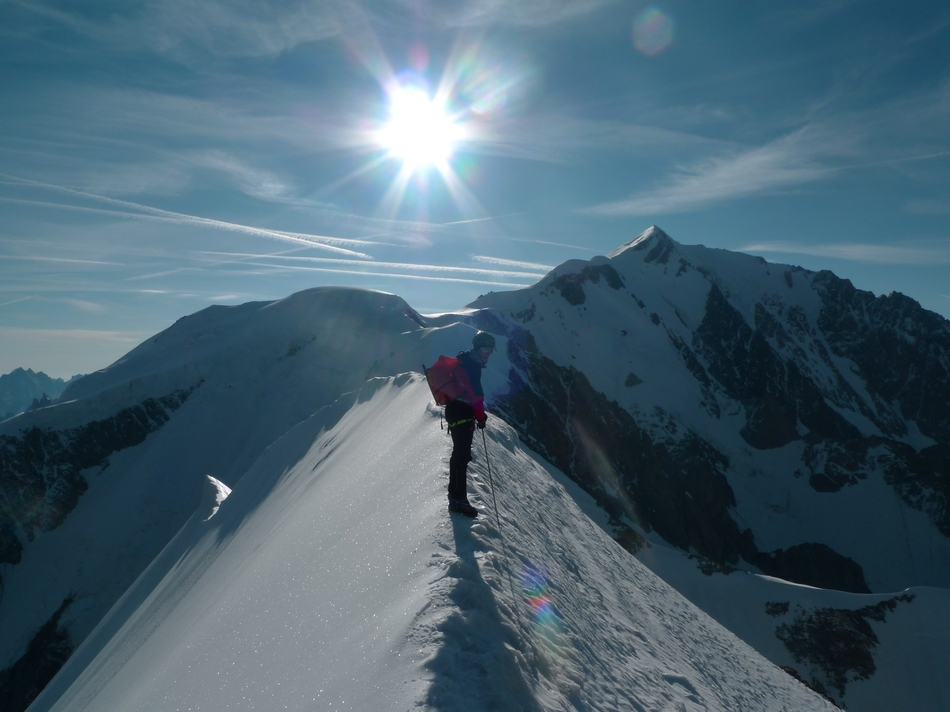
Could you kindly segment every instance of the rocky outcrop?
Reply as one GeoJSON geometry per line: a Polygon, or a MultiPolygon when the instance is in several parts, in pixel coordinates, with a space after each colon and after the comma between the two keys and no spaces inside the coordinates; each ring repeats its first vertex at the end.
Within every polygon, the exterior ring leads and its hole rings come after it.
{"type": "Polygon", "coordinates": [[[853,362],[878,406],[878,414],[891,416],[887,421],[897,436],[906,433],[906,421],[914,421],[923,435],[945,444],[950,443],[950,323],[939,315],[925,310],[915,301],[899,293],[877,297],[869,292],[855,289],[850,281],[838,278],[830,272],[822,271],[814,278],[813,285],[822,297],[823,306],[818,319],[818,327],[834,353],[853,362]],[[893,412],[892,406],[895,402],[899,407],[899,414],[893,412]]]}
{"type": "Polygon", "coordinates": [[[27,708],[49,682],[71,655],[75,647],[65,627],[60,624],[63,615],[75,600],[75,596],[68,596],[47,622],[41,626],[29,644],[25,653],[11,666],[0,672],[0,708],[6,712],[21,712],[27,708]]]}
{"type": "MultiPolygon", "coordinates": [[[[824,607],[807,610],[795,609],[793,620],[777,625],[775,633],[791,653],[798,664],[805,666],[809,685],[823,694],[829,694],[829,688],[834,688],[839,697],[844,697],[849,682],[870,678],[877,670],[872,651],[880,642],[870,622],[886,622],[886,613],[894,611],[899,603],[912,603],[914,594],[905,594],[857,609],[843,609],[824,607]]],[[[789,604],[780,602],[767,602],[765,611],[771,616],[784,617],[789,614],[789,604]]]]}
{"type": "Polygon", "coordinates": [[[479,327],[509,337],[509,393],[495,404],[500,414],[518,428],[526,442],[575,479],[617,515],[623,514],[674,544],[708,559],[703,568],[734,565],[739,557],[767,574],[814,586],[861,593],[869,590],[862,563],[835,551],[837,544],[800,531],[801,540],[772,551],[758,550],[755,530],[738,524],[731,478],[774,477],[777,489],[800,489],[783,477],[803,478],[818,496],[832,495],[871,480],[890,484],[906,504],[927,514],[939,531],[950,537],[950,323],[899,294],[877,298],[828,273],[774,265],[758,258],[680,245],[655,227],[607,257],[566,263],[532,289],[478,300],[473,318],[479,327]],[[632,353],[600,351],[619,331],[632,353]],[[667,404],[657,382],[669,383],[678,395],[667,404]],[[741,470],[734,471],[726,453],[743,452],[741,470]],[[612,365],[609,379],[596,370],[605,359],[612,365]]]}
{"type": "Polygon", "coordinates": [[[614,290],[622,289],[624,285],[623,280],[612,266],[605,264],[586,266],[577,273],[566,273],[556,276],[551,285],[570,304],[576,306],[582,304],[586,301],[586,295],[583,288],[583,283],[588,282],[598,285],[602,276],[607,285],[614,290]]]}
{"type": "MultiPolygon", "coordinates": [[[[647,530],[654,530],[669,542],[708,561],[703,569],[711,572],[738,563],[740,557],[769,574],[802,584],[859,592],[869,591],[860,565],[823,544],[807,543],[774,552],[758,552],[751,529],[742,530],[730,514],[736,500],[724,473],[729,466],[728,459],[695,433],[685,432],[667,440],[657,440],[637,424],[632,415],[592,387],[585,375],[573,367],[560,367],[540,353],[530,332],[514,326],[508,328],[508,356],[513,365],[508,396],[498,399],[497,412],[515,427],[525,442],[584,487],[615,517],[624,515],[647,530]]],[[[503,326],[486,314],[482,316],[482,325],[503,326]]]]}
{"type": "Polygon", "coordinates": [[[695,434],[687,433],[677,441],[655,442],[623,408],[592,388],[586,376],[576,369],[560,367],[538,352],[530,332],[513,329],[508,345],[510,361],[523,366],[527,378],[512,369],[509,395],[498,402],[497,409],[507,422],[517,428],[522,439],[556,466],[566,472],[613,513],[625,515],[683,549],[691,549],[716,562],[736,562],[741,553],[752,546],[748,533],[742,533],[727,511],[735,504],[733,493],[722,473],[729,461],[695,434]]]}
{"type": "Polygon", "coordinates": [[[12,435],[0,435],[0,563],[15,564],[20,561],[24,540],[29,541],[39,532],[52,530],[60,525],[88,488],[85,472],[107,467],[109,456],[118,451],[140,444],[149,434],[161,428],[194,391],[197,386],[185,390],[179,390],[163,397],[147,399],[140,404],[122,409],[113,416],[73,428],[60,430],[45,429],[33,426],[12,435]]]}
{"type": "Polygon", "coordinates": [[[67,381],[57,378],[52,378],[41,371],[36,373],[30,369],[18,368],[8,374],[0,375],[0,420],[7,418],[36,406],[46,398],[48,402],[59,397],[70,382],[76,380],[77,376],[67,381]]]}
{"type": "Polygon", "coordinates": [[[770,552],[753,554],[750,561],[766,574],[789,581],[821,588],[828,588],[855,593],[870,593],[862,568],[857,562],[836,552],[824,543],[809,542],[770,552]]]}
{"type": "Polygon", "coordinates": [[[728,396],[745,407],[746,424],[739,434],[756,449],[776,449],[801,438],[799,424],[807,430],[812,441],[834,438],[838,440],[859,437],[860,431],[826,403],[821,387],[803,367],[789,336],[779,320],[761,303],[755,306],[755,328],[748,325],[736,308],[730,304],[718,286],[713,282],[706,301],[705,315],[693,338],[693,348],[704,360],[707,373],[728,396]],[[782,351],[792,352],[787,357],[782,351]]]}

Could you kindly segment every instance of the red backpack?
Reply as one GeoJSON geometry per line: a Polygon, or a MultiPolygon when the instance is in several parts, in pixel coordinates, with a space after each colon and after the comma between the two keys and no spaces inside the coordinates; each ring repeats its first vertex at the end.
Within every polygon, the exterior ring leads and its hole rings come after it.
{"type": "Polygon", "coordinates": [[[423,366],[429,387],[437,404],[444,405],[451,400],[455,400],[465,393],[466,386],[456,373],[461,370],[466,383],[468,379],[463,369],[459,369],[459,359],[441,355],[431,367],[427,368],[423,366]]]}

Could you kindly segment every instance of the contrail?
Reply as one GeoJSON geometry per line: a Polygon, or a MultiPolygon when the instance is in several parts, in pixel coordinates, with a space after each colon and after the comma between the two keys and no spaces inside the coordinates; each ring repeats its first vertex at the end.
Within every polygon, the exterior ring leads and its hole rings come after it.
{"type": "MultiPolygon", "coordinates": [[[[515,277],[539,279],[545,274],[536,272],[512,271],[419,263],[408,263],[377,261],[364,261],[330,258],[240,253],[229,253],[213,251],[204,251],[200,254],[224,256],[243,257],[252,259],[281,260],[291,260],[301,262],[313,262],[325,264],[348,265],[365,265],[375,267],[379,267],[414,270],[451,272],[503,277],[515,277]]],[[[246,264],[246,260],[234,260],[235,263],[246,264]]],[[[515,263],[515,267],[526,263],[515,263]]]]}
{"type": "MultiPolygon", "coordinates": [[[[98,210],[105,213],[139,219],[161,221],[202,226],[283,240],[313,246],[356,257],[369,258],[368,254],[343,248],[337,245],[363,246],[376,244],[366,240],[335,237],[262,228],[170,211],[128,201],[121,200],[61,186],[0,174],[11,184],[36,186],[118,206],[127,209],[122,211],[98,210]],[[128,211],[130,210],[141,211],[146,214],[128,211]]],[[[55,203],[14,198],[0,198],[6,201],[96,212],[97,209],[60,203],[55,203]]]]}
{"type": "Polygon", "coordinates": [[[2,307],[10,305],[29,300],[33,298],[32,296],[28,296],[1,303],[0,302],[0,307],[2,307]]]}
{"type": "Polygon", "coordinates": [[[73,263],[94,265],[115,266],[124,266],[122,263],[87,260],[71,258],[60,258],[39,256],[17,255],[3,255],[4,259],[14,260],[35,261],[40,261],[64,263],[73,263]]]}
{"type": "Polygon", "coordinates": [[[471,255],[471,259],[481,262],[503,266],[512,267],[519,267],[525,269],[539,270],[545,272],[551,271],[555,267],[538,263],[512,260],[482,255],[471,255]]]}
{"type": "MultiPolygon", "coordinates": [[[[523,283],[513,283],[452,277],[440,277],[434,276],[379,272],[318,267],[291,265],[280,265],[250,262],[241,262],[246,265],[282,270],[308,271],[341,274],[357,275],[365,277],[378,277],[430,281],[475,284],[502,287],[523,288],[530,285],[523,283]]],[[[373,263],[367,263],[368,266],[373,263]]]]}
{"type": "Polygon", "coordinates": [[[528,214],[524,211],[511,213],[495,216],[489,216],[485,217],[441,223],[440,226],[449,226],[463,224],[498,220],[510,217],[528,214]]]}

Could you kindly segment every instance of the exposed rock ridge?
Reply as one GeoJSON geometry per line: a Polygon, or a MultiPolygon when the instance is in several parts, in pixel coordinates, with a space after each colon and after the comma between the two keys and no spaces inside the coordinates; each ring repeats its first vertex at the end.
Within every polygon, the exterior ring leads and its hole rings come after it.
{"type": "Polygon", "coordinates": [[[687,433],[677,441],[656,443],[619,404],[593,389],[586,376],[576,369],[560,367],[538,352],[531,333],[514,326],[509,330],[508,357],[516,366],[510,375],[511,391],[497,402],[497,411],[518,430],[524,441],[577,481],[615,515],[624,515],[650,529],[654,528],[670,542],[717,562],[736,563],[741,552],[750,546],[727,512],[736,502],[723,473],[729,461],[695,434],[687,433]]]}
{"type": "MultiPolygon", "coordinates": [[[[839,698],[845,696],[848,683],[869,678],[877,672],[873,652],[880,642],[870,622],[886,622],[886,613],[895,611],[899,603],[912,603],[915,594],[903,594],[857,609],[845,609],[826,607],[809,610],[795,610],[792,620],[780,623],[776,628],[776,635],[790,651],[798,664],[805,665],[810,686],[825,695],[830,694],[829,687],[834,688],[839,698]]],[[[770,602],[766,604],[767,614],[783,619],[790,612],[788,603],[770,602]]]]}
{"type": "Polygon", "coordinates": [[[46,623],[42,625],[32,639],[23,655],[13,664],[0,672],[0,708],[7,712],[21,712],[26,709],[59,670],[73,652],[74,644],[61,620],[63,616],[75,600],[74,596],[70,595],[62,603],[46,623]]]}
{"type": "Polygon", "coordinates": [[[106,469],[110,454],[143,442],[148,434],[160,429],[198,386],[185,390],[178,390],[163,397],[147,399],[140,404],[122,409],[113,416],[65,430],[44,429],[32,426],[15,435],[0,435],[0,559],[0,563],[16,564],[20,561],[24,540],[31,541],[38,532],[49,531],[60,525],[89,487],[84,472],[96,468],[106,469]]]}
{"type": "Polygon", "coordinates": [[[539,352],[531,333],[514,324],[506,325],[490,312],[479,313],[481,326],[508,334],[508,356],[513,366],[509,378],[510,392],[496,401],[496,411],[517,429],[522,439],[592,494],[616,519],[625,516],[648,531],[655,530],[668,542],[708,560],[707,569],[711,571],[738,564],[741,557],[766,573],[800,583],[861,593],[870,592],[859,564],[824,545],[812,542],[770,552],[758,551],[751,528],[742,530],[731,514],[736,499],[725,475],[729,467],[729,459],[696,433],[672,426],[669,437],[659,438],[641,427],[630,413],[593,388],[583,373],[572,367],[562,368],[539,352]]]}
{"type": "Polygon", "coordinates": [[[34,407],[45,398],[49,400],[54,400],[59,397],[69,383],[78,377],[75,377],[68,382],[58,378],[52,378],[42,372],[35,372],[31,369],[18,368],[7,374],[0,375],[0,420],[10,417],[29,408],[34,407]]]}
{"type": "MultiPolygon", "coordinates": [[[[950,322],[900,295],[876,298],[827,272],[816,273],[722,250],[680,245],[654,226],[605,258],[564,263],[533,288],[477,301],[479,325],[510,337],[509,358],[514,365],[508,396],[497,406],[527,441],[596,496],[673,543],[721,565],[734,565],[737,555],[767,573],[810,585],[859,592],[869,591],[861,565],[803,528],[801,540],[771,551],[758,551],[755,530],[736,524],[730,483],[737,477],[803,478],[820,497],[872,480],[888,483],[908,506],[926,513],[939,531],[950,537],[950,322]],[[673,454],[678,452],[725,486],[707,493],[709,512],[670,504],[698,491],[685,475],[689,468],[673,454]],[[666,403],[657,378],[693,395],[666,403]],[[605,343],[635,352],[584,353],[605,343]],[[600,373],[604,357],[618,363],[617,376],[600,373]],[[744,450],[741,476],[728,456],[744,450]],[[587,442],[598,443],[597,466],[591,464],[587,442]],[[772,474],[777,457],[768,451],[780,452],[786,463],[772,474]],[[607,433],[611,428],[625,434],[614,444],[607,433]]],[[[792,482],[776,480],[776,487],[798,489],[792,482]]]]}

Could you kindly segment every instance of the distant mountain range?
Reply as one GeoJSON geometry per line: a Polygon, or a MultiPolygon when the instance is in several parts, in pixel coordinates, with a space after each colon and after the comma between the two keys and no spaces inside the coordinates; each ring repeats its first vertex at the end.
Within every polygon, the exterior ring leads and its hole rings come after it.
{"type": "MultiPolygon", "coordinates": [[[[0,697],[11,679],[40,688],[194,514],[209,476],[240,493],[244,476],[281,438],[373,377],[391,378],[468,347],[475,327],[494,333],[499,345],[483,377],[490,411],[534,453],[569,478],[569,490],[589,515],[629,553],[775,664],[850,710],[946,709],[950,686],[943,669],[950,652],[950,387],[950,323],[901,294],[876,297],[825,271],[812,272],[722,250],[680,244],[653,227],[606,257],[564,263],[529,289],[486,294],[458,313],[423,317],[396,296],[334,288],[308,290],[279,301],[210,308],[178,321],[110,367],[71,384],[59,404],[34,409],[0,424],[0,550],[4,593],[0,606],[0,697]]],[[[537,480],[529,514],[552,529],[567,523],[546,520],[544,497],[562,496],[537,480]]],[[[389,425],[360,436],[400,441],[410,434],[389,425]]],[[[500,482],[519,477],[515,468],[497,472],[500,482]]],[[[580,571],[584,563],[571,558],[564,571],[580,571]]]]}
{"type": "Polygon", "coordinates": [[[45,398],[50,401],[58,399],[69,383],[82,376],[75,376],[68,380],[53,378],[42,372],[35,372],[30,369],[18,368],[8,374],[0,375],[0,420],[13,416],[43,402],[45,398]]]}

